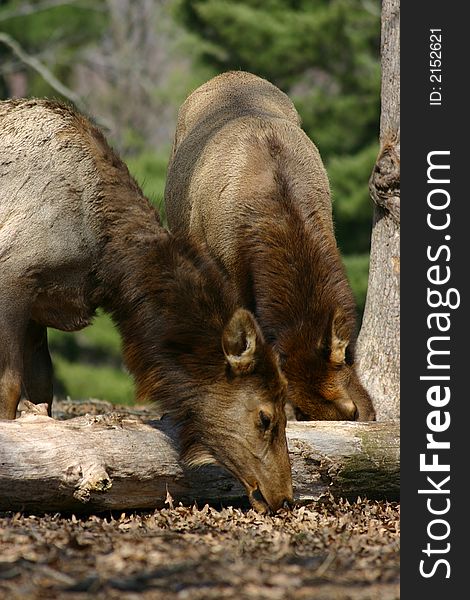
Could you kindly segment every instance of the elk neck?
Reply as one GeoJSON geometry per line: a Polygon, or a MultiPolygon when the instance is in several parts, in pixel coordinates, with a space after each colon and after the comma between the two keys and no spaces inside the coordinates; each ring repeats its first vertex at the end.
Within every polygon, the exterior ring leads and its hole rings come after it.
{"type": "Polygon", "coordinates": [[[347,330],[352,338],[355,328],[355,301],[348,283],[333,233],[322,222],[315,219],[306,219],[299,206],[298,200],[290,188],[288,178],[281,173],[276,174],[276,194],[255,199],[250,208],[248,218],[240,219],[246,223],[239,231],[245,251],[245,272],[251,287],[251,297],[245,295],[245,299],[257,317],[268,341],[272,343],[281,351],[284,338],[296,337],[299,344],[304,344],[310,348],[319,347],[322,337],[329,326],[335,310],[341,308],[347,330]]]}
{"type": "Polygon", "coordinates": [[[236,307],[236,297],[231,287],[204,249],[185,239],[171,235],[160,224],[156,214],[135,211],[134,217],[121,213],[113,223],[114,230],[106,244],[98,273],[105,296],[104,307],[112,316],[122,336],[125,362],[135,379],[139,401],[158,400],[163,408],[172,411],[174,401],[184,402],[184,398],[191,395],[195,383],[201,385],[220,376],[220,360],[222,332],[236,307]]]}

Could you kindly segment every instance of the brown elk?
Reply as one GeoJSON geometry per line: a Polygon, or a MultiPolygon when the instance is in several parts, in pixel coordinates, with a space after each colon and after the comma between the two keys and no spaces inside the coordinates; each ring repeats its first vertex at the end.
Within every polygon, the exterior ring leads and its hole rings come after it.
{"type": "Polygon", "coordinates": [[[165,192],[165,203],[170,229],[175,232],[190,232],[195,239],[206,243],[212,255],[225,269],[236,285],[245,306],[254,312],[266,338],[280,355],[282,368],[288,380],[288,396],[299,419],[345,419],[374,420],[375,414],[370,397],[360,382],[354,368],[355,304],[335,240],[329,184],[318,150],[301,128],[299,116],[289,98],[268,81],[246,72],[228,72],[213,78],[190,95],[180,109],[165,192]]]}
{"type": "Polygon", "coordinates": [[[34,403],[52,402],[51,365],[47,342],[47,326],[70,332],[88,326],[98,306],[112,314],[122,336],[125,361],[135,379],[138,400],[156,400],[178,425],[182,458],[191,466],[219,462],[243,482],[253,505],[260,510],[277,508],[292,498],[291,474],[285,434],[286,383],[274,352],[266,342],[252,314],[239,305],[235,290],[203,248],[163,230],[156,212],[99,131],[85,118],[64,105],[43,100],[11,100],[0,104],[0,418],[14,419],[21,392],[34,403]]]}

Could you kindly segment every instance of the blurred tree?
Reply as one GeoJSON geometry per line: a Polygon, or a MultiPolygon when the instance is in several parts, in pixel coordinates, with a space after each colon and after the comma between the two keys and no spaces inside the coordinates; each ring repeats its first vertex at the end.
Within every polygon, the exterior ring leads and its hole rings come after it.
{"type": "Polygon", "coordinates": [[[113,126],[109,134],[120,150],[128,155],[146,151],[150,148],[168,150],[172,137],[178,104],[183,101],[192,79],[191,70],[192,56],[182,48],[185,32],[174,20],[171,12],[172,0],[106,0],[107,23],[96,43],[86,48],[76,69],[75,87],[82,95],[86,95],[89,103],[97,113],[103,115],[113,126]]]}
{"type": "Polygon", "coordinates": [[[367,252],[369,248],[371,218],[372,214],[367,191],[367,180],[376,154],[379,117],[380,66],[379,59],[380,27],[380,0],[179,0],[177,16],[204,41],[202,58],[219,70],[244,69],[265,77],[289,94],[301,114],[304,129],[319,148],[331,178],[340,247],[347,252],[367,252]]]}

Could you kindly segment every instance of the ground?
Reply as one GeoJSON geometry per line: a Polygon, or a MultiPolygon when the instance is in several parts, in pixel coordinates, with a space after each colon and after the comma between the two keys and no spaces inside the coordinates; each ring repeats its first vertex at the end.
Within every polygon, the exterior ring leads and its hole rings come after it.
{"type": "MultiPolygon", "coordinates": [[[[376,502],[360,499],[352,503],[331,498],[320,503],[294,507],[271,516],[262,516],[253,511],[230,508],[173,506],[170,498],[167,508],[153,512],[89,515],[0,513],[0,600],[60,599],[75,600],[102,598],[125,600],[219,599],[320,600],[390,600],[399,598],[399,507],[396,503],[376,502]]],[[[58,408],[67,416],[75,416],[82,408],[72,410],[66,405],[58,408]]]]}

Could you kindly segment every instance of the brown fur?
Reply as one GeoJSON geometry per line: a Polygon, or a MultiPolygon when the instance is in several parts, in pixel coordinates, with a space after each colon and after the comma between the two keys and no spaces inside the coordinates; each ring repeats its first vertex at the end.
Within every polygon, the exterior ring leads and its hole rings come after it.
{"type": "Polygon", "coordinates": [[[255,313],[266,338],[280,354],[283,368],[289,383],[289,399],[295,408],[298,418],[317,419],[375,419],[374,410],[369,396],[359,381],[354,366],[355,304],[342,264],[334,235],[329,184],[318,150],[299,127],[299,118],[289,98],[270,83],[249,73],[229,72],[212,79],[190,95],[180,110],[165,194],[166,207],[170,228],[174,231],[191,232],[194,238],[207,244],[211,253],[226,270],[235,283],[245,305],[255,313]]]}
{"type": "Polygon", "coordinates": [[[253,316],[239,305],[235,291],[202,246],[171,235],[162,228],[156,212],[98,130],[89,121],[66,106],[42,100],[0,102],[0,335],[5,342],[0,349],[0,418],[14,418],[22,387],[30,401],[52,403],[51,366],[47,343],[46,326],[71,331],[87,326],[99,305],[111,313],[122,335],[125,361],[136,381],[138,400],[158,401],[179,427],[182,457],[190,466],[219,461],[243,482],[254,505],[262,509],[267,505],[252,495],[258,488],[266,502],[274,510],[293,497],[285,431],[284,409],[286,385],[273,350],[267,345],[253,316]]]}

